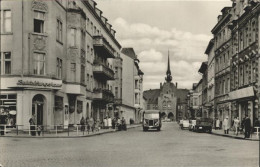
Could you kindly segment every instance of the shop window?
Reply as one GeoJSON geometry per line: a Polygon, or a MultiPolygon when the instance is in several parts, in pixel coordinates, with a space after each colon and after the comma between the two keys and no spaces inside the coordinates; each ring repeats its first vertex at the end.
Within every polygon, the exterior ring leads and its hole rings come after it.
{"type": "Polygon", "coordinates": [[[35,11],[34,14],[34,32],[39,33],[44,33],[44,29],[45,13],[43,12],[35,11]]]}
{"type": "Polygon", "coordinates": [[[0,99],[0,112],[6,117],[5,120],[5,124],[6,124],[10,126],[14,126],[16,124],[17,104],[17,95],[15,94],[1,94],[0,99]]]}
{"type": "Polygon", "coordinates": [[[0,51],[0,68],[1,74],[5,74],[6,75],[11,74],[11,52],[3,52],[1,53],[0,51]]]}
{"type": "Polygon", "coordinates": [[[63,97],[57,96],[55,96],[55,109],[56,111],[63,110],[63,97]]]}
{"type": "Polygon", "coordinates": [[[77,113],[79,114],[83,112],[83,102],[78,100],[77,103],[77,113]]]}

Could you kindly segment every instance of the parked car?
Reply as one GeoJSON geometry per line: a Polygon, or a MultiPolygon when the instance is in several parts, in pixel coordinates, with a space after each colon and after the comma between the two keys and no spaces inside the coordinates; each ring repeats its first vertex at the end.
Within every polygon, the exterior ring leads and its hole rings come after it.
{"type": "Polygon", "coordinates": [[[210,133],[212,132],[213,120],[214,119],[208,118],[197,118],[196,120],[196,124],[194,128],[194,131],[198,132],[200,131],[204,132],[208,132],[210,133]]]}
{"type": "Polygon", "coordinates": [[[190,120],[189,129],[190,131],[194,131],[195,130],[196,120],[190,120]]]}
{"type": "Polygon", "coordinates": [[[181,129],[189,129],[189,120],[183,120],[183,123],[181,129]]]}

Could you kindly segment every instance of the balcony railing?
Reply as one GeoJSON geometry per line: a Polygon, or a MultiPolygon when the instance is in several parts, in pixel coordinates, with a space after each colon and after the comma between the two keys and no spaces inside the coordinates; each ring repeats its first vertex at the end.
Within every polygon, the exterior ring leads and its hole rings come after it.
{"type": "Polygon", "coordinates": [[[94,64],[93,67],[93,73],[95,77],[106,80],[114,80],[114,74],[113,70],[103,65],[98,64],[94,64]]]}
{"type": "Polygon", "coordinates": [[[113,47],[111,46],[103,36],[94,36],[93,39],[94,37],[93,43],[95,51],[102,56],[104,56],[106,58],[115,58],[114,51],[113,47]]]}
{"type": "Polygon", "coordinates": [[[122,99],[114,99],[114,104],[120,105],[121,103],[122,105],[122,99]]]}
{"type": "Polygon", "coordinates": [[[100,88],[94,88],[93,91],[93,100],[100,101],[102,101],[108,103],[114,102],[114,97],[113,93],[109,90],[100,88]]]}

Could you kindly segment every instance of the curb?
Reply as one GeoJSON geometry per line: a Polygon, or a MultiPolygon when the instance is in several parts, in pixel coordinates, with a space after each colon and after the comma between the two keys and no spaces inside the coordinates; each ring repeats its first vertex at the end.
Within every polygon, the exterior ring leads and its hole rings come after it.
{"type": "Polygon", "coordinates": [[[249,138],[245,139],[243,137],[233,136],[222,134],[220,134],[212,132],[211,134],[213,135],[227,137],[237,139],[251,141],[260,141],[259,139],[253,139],[251,138],[247,139],[249,138]]]}
{"type": "MultiPolygon", "coordinates": [[[[99,135],[107,134],[108,133],[112,133],[119,132],[121,131],[111,130],[110,131],[106,131],[102,132],[94,133],[82,136],[39,136],[41,137],[33,136],[0,136],[1,139],[1,137],[12,138],[33,138],[37,139],[38,137],[38,139],[45,138],[78,138],[91,137],[99,135]]],[[[126,129],[131,129],[141,127],[141,125],[136,125],[138,126],[129,127],[126,129]]]]}

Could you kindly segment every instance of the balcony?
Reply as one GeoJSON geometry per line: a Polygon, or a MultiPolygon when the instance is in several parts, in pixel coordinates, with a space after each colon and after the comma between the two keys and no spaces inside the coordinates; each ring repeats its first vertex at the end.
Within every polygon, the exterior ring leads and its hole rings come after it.
{"type": "Polygon", "coordinates": [[[94,101],[98,101],[106,103],[110,103],[114,102],[114,97],[113,93],[109,90],[99,88],[95,88],[93,91],[93,99],[94,101]]]}
{"type": "Polygon", "coordinates": [[[114,99],[114,104],[119,105],[123,104],[122,103],[122,99],[114,99]]]}
{"type": "Polygon", "coordinates": [[[93,67],[93,73],[96,78],[99,78],[103,80],[114,80],[114,71],[108,67],[102,64],[98,63],[95,60],[93,67]]]}
{"type": "Polygon", "coordinates": [[[113,47],[111,46],[103,36],[94,36],[93,39],[94,39],[93,42],[94,48],[97,53],[102,56],[106,58],[115,58],[114,51],[113,47]]]}

